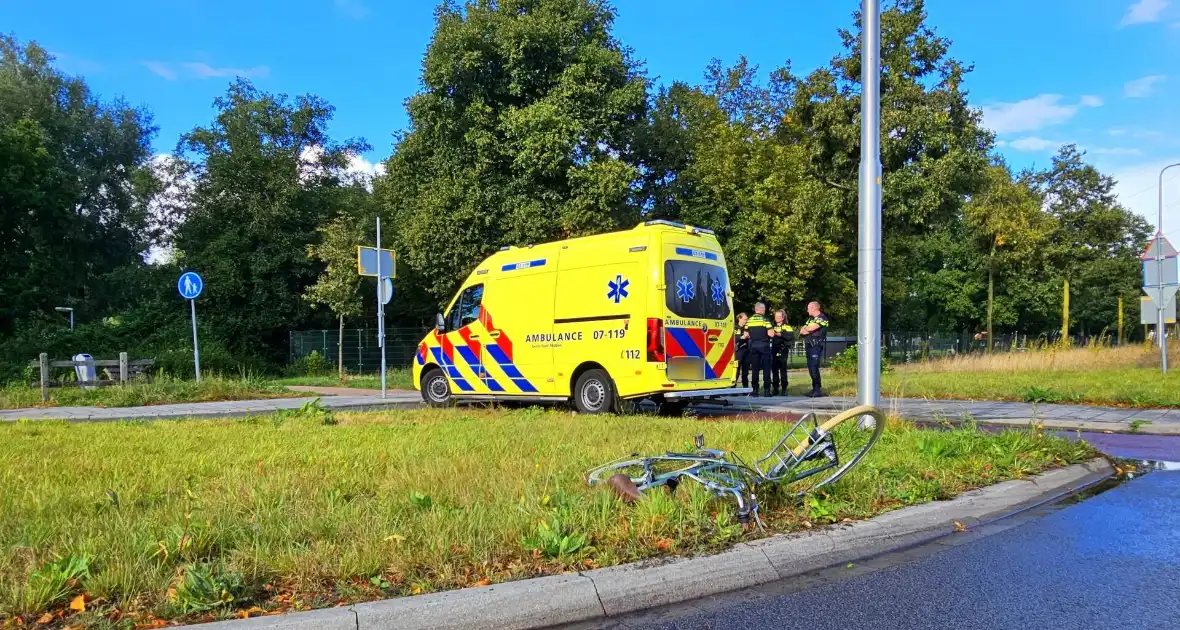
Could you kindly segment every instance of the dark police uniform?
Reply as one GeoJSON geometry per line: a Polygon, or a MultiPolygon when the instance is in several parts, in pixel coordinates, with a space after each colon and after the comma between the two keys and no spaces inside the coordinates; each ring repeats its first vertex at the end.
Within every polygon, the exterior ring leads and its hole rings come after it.
{"type": "Polygon", "coordinates": [[[776,333],[771,340],[771,349],[772,353],[771,364],[771,378],[773,395],[777,396],[781,393],[785,395],[788,387],[787,362],[791,342],[794,338],[794,328],[784,323],[773,326],[772,330],[776,333]]]}
{"type": "Polygon", "coordinates": [[[774,325],[765,317],[754,313],[747,322],[747,331],[749,335],[749,342],[747,359],[753,372],[752,381],[753,395],[759,395],[760,372],[762,376],[763,395],[770,395],[771,381],[770,375],[771,357],[771,352],[769,332],[774,325]]]}
{"type": "Polygon", "coordinates": [[[814,324],[819,325],[816,330],[803,337],[808,370],[811,378],[812,386],[811,396],[819,396],[821,392],[820,362],[824,354],[829,321],[825,314],[821,312],[818,316],[809,318],[805,323],[804,327],[814,324]]]}
{"type": "Polygon", "coordinates": [[[748,340],[743,338],[744,335],[747,331],[747,326],[739,326],[735,324],[735,357],[738,367],[738,374],[742,387],[749,387],[749,371],[748,340]]]}

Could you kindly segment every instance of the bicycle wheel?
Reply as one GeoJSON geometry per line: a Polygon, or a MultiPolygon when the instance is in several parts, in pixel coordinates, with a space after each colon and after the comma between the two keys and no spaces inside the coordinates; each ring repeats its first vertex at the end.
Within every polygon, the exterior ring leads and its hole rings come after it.
{"type": "Polygon", "coordinates": [[[616,474],[623,474],[630,478],[640,491],[666,484],[670,478],[709,462],[721,461],[704,458],[654,456],[650,457],[624,460],[611,463],[592,470],[586,475],[590,485],[604,483],[616,474]]]}
{"type": "Polygon", "coordinates": [[[805,437],[791,450],[799,460],[792,470],[795,481],[799,484],[801,494],[832,484],[854,467],[868,452],[883,432],[885,421],[883,413],[874,406],[862,405],[845,411],[811,429],[805,437]]]}

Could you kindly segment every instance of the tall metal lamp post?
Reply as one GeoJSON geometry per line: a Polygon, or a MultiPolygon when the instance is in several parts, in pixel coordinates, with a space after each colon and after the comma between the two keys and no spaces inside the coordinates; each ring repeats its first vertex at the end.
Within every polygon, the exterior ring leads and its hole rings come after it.
{"type": "Polygon", "coordinates": [[[1167,345],[1167,336],[1163,295],[1164,277],[1163,269],[1165,253],[1164,251],[1163,222],[1163,178],[1166,171],[1174,167],[1180,167],[1180,163],[1175,163],[1163,167],[1159,174],[1157,230],[1156,237],[1155,257],[1157,268],[1158,287],[1157,308],[1157,335],[1159,339],[1162,372],[1166,374],[1168,370],[1167,345]]]}
{"type": "Polygon", "coordinates": [[[75,322],[74,309],[70,307],[55,307],[55,311],[65,313],[69,313],[70,330],[73,330],[75,322]]]}
{"type": "Polygon", "coordinates": [[[862,126],[859,182],[858,279],[858,399],[860,404],[879,406],[881,353],[881,325],[882,225],[880,144],[880,0],[862,0],[862,126]]]}

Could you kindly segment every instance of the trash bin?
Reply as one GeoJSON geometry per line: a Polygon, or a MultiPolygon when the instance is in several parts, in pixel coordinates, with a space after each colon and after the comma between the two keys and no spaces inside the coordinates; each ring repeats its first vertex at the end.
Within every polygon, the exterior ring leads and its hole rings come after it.
{"type": "Polygon", "coordinates": [[[75,368],[77,379],[80,384],[85,383],[93,383],[97,380],[96,375],[96,369],[93,357],[88,354],[75,354],[72,359],[75,363],[75,368]]]}

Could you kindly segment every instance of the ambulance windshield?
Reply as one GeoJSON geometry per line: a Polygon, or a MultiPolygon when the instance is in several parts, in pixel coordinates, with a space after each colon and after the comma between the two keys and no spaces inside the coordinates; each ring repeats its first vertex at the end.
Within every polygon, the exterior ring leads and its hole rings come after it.
{"type": "Polygon", "coordinates": [[[728,295],[729,288],[725,269],[716,265],[684,260],[667,260],[665,264],[665,300],[668,310],[680,317],[707,319],[727,319],[730,314],[728,295]]]}

